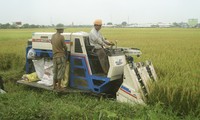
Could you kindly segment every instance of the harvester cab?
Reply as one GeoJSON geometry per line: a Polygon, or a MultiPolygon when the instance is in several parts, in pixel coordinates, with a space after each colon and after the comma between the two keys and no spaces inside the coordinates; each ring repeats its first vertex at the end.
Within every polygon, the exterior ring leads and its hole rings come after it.
{"type": "MultiPolygon", "coordinates": [[[[90,91],[96,93],[103,93],[112,94],[116,95],[116,99],[122,102],[141,103],[145,103],[147,97],[149,92],[149,88],[152,83],[157,80],[157,77],[153,65],[150,61],[135,63],[134,62],[133,56],[139,56],[142,54],[140,50],[136,48],[129,48],[117,47],[117,46],[104,49],[107,53],[110,67],[109,68],[108,74],[104,74],[97,56],[93,50],[95,47],[90,45],[88,33],[84,32],[78,32],[76,33],[63,33],[62,35],[64,36],[66,45],[68,46],[68,56],[67,58],[69,62],[69,73],[65,73],[69,76],[69,84],[66,90],[69,89],[77,89],[83,91],[90,91]]],[[[28,45],[26,49],[26,73],[28,74],[36,71],[38,73],[36,66],[34,64],[35,59],[45,59],[52,60],[53,55],[52,52],[51,37],[54,33],[33,33],[32,38],[28,45]],[[33,59],[28,58],[28,53],[31,49],[35,51],[35,55],[33,59]]],[[[23,84],[38,87],[37,82],[32,82],[28,83],[23,80],[17,82],[23,84]]],[[[51,85],[49,89],[53,89],[51,85]]],[[[46,88],[45,86],[41,88],[46,88]]]]}

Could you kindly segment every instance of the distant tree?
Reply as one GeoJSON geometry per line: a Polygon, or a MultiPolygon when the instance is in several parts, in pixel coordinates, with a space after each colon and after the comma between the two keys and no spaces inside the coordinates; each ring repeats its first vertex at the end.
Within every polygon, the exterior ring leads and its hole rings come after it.
{"type": "Polygon", "coordinates": [[[189,25],[186,23],[182,22],[177,25],[180,26],[182,28],[189,28],[189,25]]]}
{"type": "Polygon", "coordinates": [[[64,24],[60,23],[55,26],[57,27],[64,27],[64,24]]]}
{"type": "Polygon", "coordinates": [[[30,26],[30,25],[26,23],[25,25],[24,23],[22,27],[25,28],[29,28],[30,26]]]}
{"type": "Polygon", "coordinates": [[[127,22],[125,21],[124,22],[123,21],[121,25],[123,26],[126,26],[127,24],[127,22]]]}
{"type": "Polygon", "coordinates": [[[200,28],[200,23],[195,26],[196,28],[200,28]]]}
{"type": "Polygon", "coordinates": [[[14,24],[13,24],[9,26],[11,27],[10,28],[14,29],[18,27],[14,24]]]}
{"type": "Polygon", "coordinates": [[[31,28],[40,28],[40,25],[31,24],[30,27],[31,28]]]}
{"type": "Polygon", "coordinates": [[[113,25],[112,22],[108,22],[107,25],[113,25]]]}
{"type": "Polygon", "coordinates": [[[158,25],[151,25],[152,28],[158,28],[160,26],[158,25]]]}
{"type": "Polygon", "coordinates": [[[35,28],[35,26],[36,25],[32,24],[31,23],[30,28],[35,28]]]}
{"type": "Polygon", "coordinates": [[[6,29],[11,28],[11,25],[8,23],[4,24],[1,24],[0,28],[2,29],[6,29]]]}
{"type": "Polygon", "coordinates": [[[6,28],[10,28],[11,26],[11,24],[7,23],[5,24],[6,28]]]}
{"type": "Polygon", "coordinates": [[[45,25],[42,25],[39,27],[44,28],[45,28],[45,25]]]}
{"type": "Polygon", "coordinates": [[[173,24],[174,27],[180,27],[180,24],[175,22],[173,24]]]}

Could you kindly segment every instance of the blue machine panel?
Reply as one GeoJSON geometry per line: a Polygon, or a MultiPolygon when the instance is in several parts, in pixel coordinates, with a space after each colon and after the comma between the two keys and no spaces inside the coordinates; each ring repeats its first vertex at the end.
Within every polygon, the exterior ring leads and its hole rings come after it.
{"type": "Polygon", "coordinates": [[[90,90],[94,92],[99,93],[104,92],[107,88],[106,89],[108,82],[109,84],[110,79],[104,76],[105,77],[93,75],[90,73],[89,72],[89,65],[88,61],[87,61],[85,56],[81,56],[71,55],[70,60],[70,86],[74,88],[86,90],[90,90]]]}

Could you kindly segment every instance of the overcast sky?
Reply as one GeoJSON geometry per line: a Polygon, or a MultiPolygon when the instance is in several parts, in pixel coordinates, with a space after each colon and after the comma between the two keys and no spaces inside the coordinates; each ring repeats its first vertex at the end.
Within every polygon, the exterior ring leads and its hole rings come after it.
{"type": "Polygon", "coordinates": [[[0,23],[11,23],[17,21],[21,21],[24,25],[24,23],[44,25],[48,25],[62,23],[66,25],[72,24],[72,21],[75,25],[86,24],[92,24],[94,20],[98,18],[102,19],[104,23],[111,22],[114,24],[120,24],[124,21],[127,21],[129,23],[153,23],[162,22],[166,23],[181,22],[187,22],[188,19],[193,18],[197,18],[200,22],[200,0],[0,0],[0,23]]]}

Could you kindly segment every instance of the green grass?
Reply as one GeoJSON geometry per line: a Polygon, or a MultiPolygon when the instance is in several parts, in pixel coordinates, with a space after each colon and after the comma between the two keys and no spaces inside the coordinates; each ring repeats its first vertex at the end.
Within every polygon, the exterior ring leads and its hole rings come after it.
{"type": "Polygon", "coordinates": [[[158,119],[178,119],[178,117],[173,114],[170,110],[164,110],[159,103],[153,107],[149,106],[137,106],[139,105],[134,106],[127,104],[120,104],[113,100],[108,99],[104,99],[100,97],[97,97],[89,95],[77,94],[79,93],[60,95],[53,92],[39,90],[37,89],[32,89],[27,87],[11,84],[6,85],[9,91],[9,93],[0,96],[0,119],[4,120],[4,119],[8,120],[12,119],[21,120],[19,119],[32,120],[37,120],[39,119],[44,120],[53,119],[51,120],[76,119],[96,119],[94,120],[103,119],[108,119],[112,120],[117,119],[125,119],[123,120],[131,119],[129,120],[136,119],[140,120],[142,119],[146,120],[147,119],[153,120],[158,119]]]}
{"type": "MultiPolygon", "coordinates": [[[[25,49],[27,41],[31,36],[33,32],[54,32],[54,29],[38,29],[0,30],[0,73],[7,82],[6,87],[8,94],[4,95],[0,95],[0,119],[81,119],[130,119],[153,119],[151,120],[160,119],[199,119],[200,115],[200,66],[200,29],[186,29],[168,28],[164,29],[158,28],[154,29],[148,28],[103,28],[102,31],[103,35],[108,39],[112,41],[117,40],[118,46],[131,47],[136,47],[140,48],[143,54],[140,58],[136,58],[135,61],[151,60],[153,63],[159,79],[156,85],[152,86],[151,93],[148,103],[148,106],[143,107],[141,106],[132,106],[125,104],[118,103],[112,100],[102,99],[95,97],[85,95],[73,94],[64,95],[60,96],[55,93],[29,89],[9,82],[7,81],[15,81],[21,77],[24,73],[25,55],[25,49]]],[[[69,28],[64,31],[69,32],[84,31],[89,32],[91,28],[69,28]]]]}

